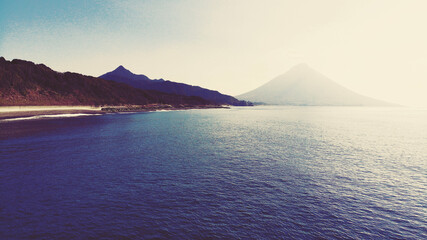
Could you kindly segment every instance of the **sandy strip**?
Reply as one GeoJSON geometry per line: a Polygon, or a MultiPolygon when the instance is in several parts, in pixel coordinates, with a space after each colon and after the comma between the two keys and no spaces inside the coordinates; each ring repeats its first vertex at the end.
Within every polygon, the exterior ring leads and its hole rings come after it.
{"type": "Polygon", "coordinates": [[[60,110],[101,110],[101,107],[85,106],[0,106],[0,113],[7,112],[12,112],[33,111],[41,111],[60,110]]]}
{"type": "Polygon", "coordinates": [[[104,113],[101,111],[101,107],[83,106],[0,106],[0,119],[5,119],[27,117],[45,115],[71,114],[99,114],[104,113]]]}
{"type": "Polygon", "coordinates": [[[68,115],[80,116],[92,114],[96,115],[110,113],[125,113],[146,112],[159,111],[163,112],[193,109],[225,108],[229,108],[228,106],[208,105],[201,106],[179,107],[172,107],[168,105],[155,104],[147,106],[140,105],[120,106],[107,106],[103,108],[102,107],[84,106],[0,106],[0,122],[3,122],[15,119],[16,120],[34,119],[52,117],[66,117],[72,117],[68,115]]]}

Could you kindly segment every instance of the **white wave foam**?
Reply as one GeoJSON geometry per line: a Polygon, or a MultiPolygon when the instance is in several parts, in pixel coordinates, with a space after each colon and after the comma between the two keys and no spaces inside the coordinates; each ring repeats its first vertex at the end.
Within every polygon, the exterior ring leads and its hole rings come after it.
{"type": "Polygon", "coordinates": [[[162,109],[164,110],[157,110],[154,112],[170,112],[174,110],[166,110],[162,109]]]}
{"type": "Polygon", "coordinates": [[[139,112],[116,112],[119,114],[130,114],[137,113],[139,112]]]}
{"type": "Polygon", "coordinates": [[[78,113],[74,114],[61,114],[45,115],[41,115],[26,117],[13,118],[0,120],[1,121],[5,122],[8,121],[12,121],[29,120],[46,118],[66,118],[73,117],[86,116],[90,116],[103,115],[101,114],[89,114],[81,113],[78,113]]]}

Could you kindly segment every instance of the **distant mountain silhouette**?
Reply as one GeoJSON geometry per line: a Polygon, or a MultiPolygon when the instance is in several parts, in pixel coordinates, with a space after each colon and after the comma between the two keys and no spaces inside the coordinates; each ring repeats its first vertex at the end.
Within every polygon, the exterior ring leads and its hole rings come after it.
{"type": "Polygon", "coordinates": [[[245,101],[241,101],[231,96],[222,94],[217,91],[207,89],[182,83],[168,81],[161,79],[157,79],[153,80],[144,75],[139,75],[135,74],[121,66],[119,66],[113,71],[100,76],[100,78],[114,81],[127,84],[133,87],[146,90],[156,90],[162,92],[182,95],[189,96],[197,96],[213,102],[217,104],[225,104],[237,106],[242,106],[253,105],[245,101]]]}
{"type": "Polygon", "coordinates": [[[0,105],[4,106],[41,105],[125,105],[129,104],[142,105],[156,103],[175,105],[207,105],[212,103],[202,98],[171,94],[164,93],[156,91],[136,89],[128,85],[102,79],[69,72],[62,73],[54,71],[45,65],[17,59],[9,61],[0,56],[0,105]]]}
{"type": "Polygon", "coordinates": [[[254,102],[277,105],[321,105],[344,106],[378,106],[393,105],[388,103],[360,95],[338,84],[321,74],[311,68],[306,64],[301,64],[292,68],[286,73],[275,78],[267,83],[256,89],[241,95],[237,96],[238,98],[254,102]]]}

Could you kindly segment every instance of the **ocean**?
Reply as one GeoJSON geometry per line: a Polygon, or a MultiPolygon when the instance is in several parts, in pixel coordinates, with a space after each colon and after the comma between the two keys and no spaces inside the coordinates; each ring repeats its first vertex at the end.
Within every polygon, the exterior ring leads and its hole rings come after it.
{"type": "Polygon", "coordinates": [[[406,108],[336,107],[297,107],[257,106],[226,109],[214,109],[72,117],[0,122],[0,239],[427,239],[427,110],[406,108]]]}

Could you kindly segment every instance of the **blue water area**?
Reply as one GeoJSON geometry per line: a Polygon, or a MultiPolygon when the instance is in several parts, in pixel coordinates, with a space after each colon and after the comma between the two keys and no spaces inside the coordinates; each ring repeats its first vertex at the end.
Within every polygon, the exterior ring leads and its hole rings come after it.
{"type": "Polygon", "coordinates": [[[0,239],[427,239],[427,110],[396,108],[328,107],[243,107],[239,108],[105,115],[100,116],[6,122],[0,122],[0,239]]]}

